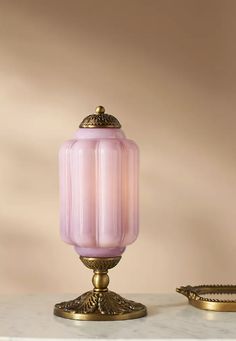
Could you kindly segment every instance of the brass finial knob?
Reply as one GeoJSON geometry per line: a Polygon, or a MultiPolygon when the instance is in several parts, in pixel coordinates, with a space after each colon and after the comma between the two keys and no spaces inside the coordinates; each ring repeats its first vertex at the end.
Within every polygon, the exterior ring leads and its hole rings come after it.
{"type": "Polygon", "coordinates": [[[117,128],[117,129],[121,128],[121,126],[118,120],[112,115],[108,114],[105,112],[105,108],[102,106],[97,106],[95,110],[95,113],[91,114],[84,118],[79,127],[82,128],[117,128]]]}
{"type": "Polygon", "coordinates": [[[102,106],[97,106],[95,110],[96,113],[99,114],[104,114],[105,112],[105,108],[102,106]]]}

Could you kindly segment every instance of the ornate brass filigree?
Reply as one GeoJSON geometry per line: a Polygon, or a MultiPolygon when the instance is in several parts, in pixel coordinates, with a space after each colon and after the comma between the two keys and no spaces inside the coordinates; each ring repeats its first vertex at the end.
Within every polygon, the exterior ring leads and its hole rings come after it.
{"type": "Polygon", "coordinates": [[[58,316],[71,319],[86,320],[117,320],[132,319],[140,317],[145,316],[144,307],[142,304],[131,301],[123,298],[119,295],[111,291],[99,293],[92,291],[90,291],[83,294],[77,298],[71,301],[67,302],[63,302],[59,304],[56,304],[54,313],[58,316]]]}
{"type": "Polygon", "coordinates": [[[182,286],[176,289],[176,291],[184,295],[188,298],[190,304],[198,308],[206,310],[219,311],[223,312],[224,311],[236,311],[236,299],[230,299],[230,295],[236,295],[236,285],[205,285],[193,286],[187,285],[189,286],[182,286]],[[229,299],[220,298],[224,295],[229,295],[229,299]],[[212,298],[213,295],[218,297],[212,298]]]}
{"type": "Polygon", "coordinates": [[[121,255],[116,257],[97,258],[80,257],[81,260],[86,267],[93,270],[101,272],[106,272],[110,269],[114,267],[118,264],[121,259],[121,255]]]}
{"type": "Polygon", "coordinates": [[[119,121],[112,115],[105,113],[105,109],[103,106],[99,106],[95,109],[95,113],[90,115],[84,118],[79,127],[82,128],[121,128],[121,125],[119,121]]]}
{"type": "Polygon", "coordinates": [[[92,281],[94,286],[94,289],[85,293],[73,300],[56,304],[54,310],[54,314],[58,316],[70,319],[85,320],[121,320],[138,318],[147,315],[146,307],[140,303],[135,302],[124,298],[114,292],[108,290],[109,278],[107,271],[117,265],[121,258],[119,255],[119,257],[99,258],[80,257],[81,261],[90,269],[93,269],[94,273],[92,281]]]}

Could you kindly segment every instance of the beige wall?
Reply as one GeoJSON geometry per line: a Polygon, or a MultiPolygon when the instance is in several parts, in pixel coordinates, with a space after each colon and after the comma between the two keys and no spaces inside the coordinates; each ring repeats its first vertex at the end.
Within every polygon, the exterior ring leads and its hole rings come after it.
{"type": "Polygon", "coordinates": [[[58,199],[57,150],[62,141],[71,137],[83,117],[101,103],[120,119],[127,135],[138,142],[141,150],[141,203],[141,229],[138,241],[128,248],[119,266],[112,271],[111,288],[121,292],[155,292],[172,291],[180,284],[219,283],[235,283],[236,225],[236,53],[236,1],[180,0],[142,0],[93,0],[30,0],[0,0],[0,103],[1,121],[0,162],[1,214],[0,237],[0,293],[47,292],[79,292],[90,288],[91,272],[82,265],[72,248],[60,241],[58,229],[58,199]]]}

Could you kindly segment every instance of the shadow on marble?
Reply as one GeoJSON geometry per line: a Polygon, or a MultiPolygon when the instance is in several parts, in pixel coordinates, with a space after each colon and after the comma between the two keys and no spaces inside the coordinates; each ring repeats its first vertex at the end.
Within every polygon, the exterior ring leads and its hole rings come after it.
{"type": "Polygon", "coordinates": [[[147,308],[147,316],[154,316],[158,314],[159,310],[159,305],[148,305],[146,306],[147,308]]]}
{"type": "Polygon", "coordinates": [[[166,303],[162,304],[164,303],[160,304],[157,304],[157,307],[164,308],[170,308],[175,307],[188,306],[188,302],[181,302],[177,303],[168,303],[164,304],[166,303]]]}
{"type": "Polygon", "coordinates": [[[153,305],[147,305],[148,316],[153,316],[157,315],[160,311],[160,309],[166,308],[183,307],[188,305],[184,302],[180,302],[182,303],[161,304],[153,305]]]}

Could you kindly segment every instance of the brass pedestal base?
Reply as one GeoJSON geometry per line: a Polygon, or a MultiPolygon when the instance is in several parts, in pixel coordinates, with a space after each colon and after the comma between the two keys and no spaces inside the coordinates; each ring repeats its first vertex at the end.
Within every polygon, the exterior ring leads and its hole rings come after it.
{"type": "Polygon", "coordinates": [[[107,289],[109,282],[109,278],[107,274],[108,270],[114,267],[120,261],[121,257],[99,258],[80,257],[81,261],[89,268],[94,270],[93,283],[94,289],[85,293],[73,300],[56,304],[54,310],[54,314],[61,317],[69,319],[80,320],[108,321],[132,319],[143,317],[147,314],[146,307],[140,303],[139,303],[123,298],[119,295],[107,289]]]}
{"type": "Polygon", "coordinates": [[[74,300],[57,304],[55,306],[54,314],[61,317],[69,319],[82,320],[88,320],[107,321],[120,320],[133,319],[145,316],[146,314],[146,308],[142,304],[131,301],[123,298],[117,294],[111,291],[109,291],[102,293],[97,293],[93,291],[90,291],[83,294],[74,300]]]}

